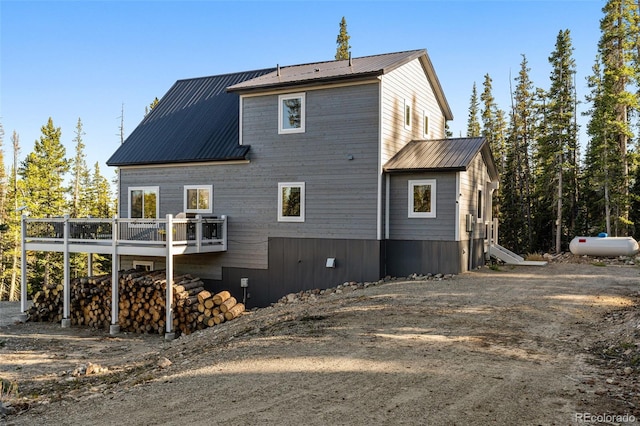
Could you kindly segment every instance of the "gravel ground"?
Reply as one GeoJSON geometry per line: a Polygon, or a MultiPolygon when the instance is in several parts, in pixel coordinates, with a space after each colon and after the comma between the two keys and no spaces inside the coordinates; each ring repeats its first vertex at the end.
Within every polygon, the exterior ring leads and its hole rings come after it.
{"type": "Polygon", "coordinates": [[[639,267],[616,265],[598,266],[586,262],[533,267],[486,269],[441,280],[392,281],[366,287],[347,286],[329,295],[315,296],[254,311],[227,323],[167,342],[160,336],[124,334],[111,338],[106,331],[77,328],[62,329],[58,324],[26,323],[0,327],[0,378],[17,386],[4,397],[6,425],[155,425],[214,424],[237,425],[326,425],[330,424],[377,425],[499,425],[635,424],[640,415],[640,362],[639,267]]]}

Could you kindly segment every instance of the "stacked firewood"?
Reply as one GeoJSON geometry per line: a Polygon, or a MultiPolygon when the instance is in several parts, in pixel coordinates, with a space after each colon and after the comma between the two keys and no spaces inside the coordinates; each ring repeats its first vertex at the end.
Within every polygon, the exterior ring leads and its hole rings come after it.
{"type": "Polygon", "coordinates": [[[245,308],[244,304],[238,301],[227,291],[223,291],[213,295],[209,292],[205,290],[198,294],[198,302],[197,309],[199,313],[197,320],[198,324],[204,324],[207,328],[235,318],[244,312],[245,308]]]}
{"type": "MultiPolygon", "coordinates": [[[[121,331],[127,331],[139,333],[164,333],[166,322],[166,275],[165,271],[150,271],[131,270],[120,272],[118,285],[119,291],[119,309],[118,322],[121,331]]],[[[214,295],[205,289],[202,281],[197,277],[184,275],[174,278],[172,291],[173,295],[173,329],[177,335],[185,334],[235,318],[244,311],[244,305],[237,302],[227,290],[214,295]]],[[[89,326],[96,328],[107,328],[111,322],[111,275],[74,279],[70,284],[70,319],[72,324],[89,326]]],[[[48,286],[34,296],[34,303],[28,312],[30,321],[60,321],[63,316],[63,285],[48,286]]]]}
{"type": "Polygon", "coordinates": [[[33,304],[27,312],[31,321],[46,322],[58,322],[62,320],[63,316],[63,294],[64,286],[60,285],[47,285],[43,287],[41,291],[36,292],[33,297],[33,304]]]}

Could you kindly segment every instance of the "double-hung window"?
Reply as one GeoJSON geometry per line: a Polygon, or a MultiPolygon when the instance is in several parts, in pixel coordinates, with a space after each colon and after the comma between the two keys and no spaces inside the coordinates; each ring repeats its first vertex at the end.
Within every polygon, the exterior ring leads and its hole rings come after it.
{"type": "Polygon", "coordinates": [[[212,185],[188,185],[184,187],[184,213],[196,213],[198,214],[205,213],[211,214],[213,210],[213,189],[212,185]]]}
{"type": "Polygon", "coordinates": [[[159,218],[159,187],[129,187],[129,218],[154,219],[159,218]]]}
{"type": "Polygon", "coordinates": [[[408,185],[408,218],[436,218],[436,179],[427,179],[425,180],[409,180],[408,185]]]}
{"type": "Polygon", "coordinates": [[[305,222],[305,182],[287,182],[287,183],[278,183],[278,222],[305,222]]]}
{"type": "Polygon", "coordinates": [[[278,98],[278,121],[279,119],[278,130],[278,134],[297,133],[305,133],[305,103],[306,97],[305,93],[296,93],[294,94],[280,95],[278,98]]]}

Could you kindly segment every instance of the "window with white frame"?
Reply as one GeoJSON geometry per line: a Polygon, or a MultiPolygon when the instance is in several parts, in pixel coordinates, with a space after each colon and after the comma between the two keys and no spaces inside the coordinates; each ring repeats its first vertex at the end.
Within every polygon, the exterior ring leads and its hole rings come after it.
{"type": "Polygon", "coordinates": [[[428,138],[429,136],[429,118],[426,111],[423,111],[423,136],[424,138],[428,138]]]}
{"type": "Polygon", "coordinates": [[[154,263],[155,262],[151,261],[133,260],[133,268],[136,269],[146,271],[153,271],[154,269],[154,263]]]}
{"type": "Polygon", "coordinates": [[[404,119],[404,125],[405,129],[411,129],[412,125],[412,111],[411,104],[406,98],[404,101],[403,115],[404,119]]]}
{"type": "Polygon", "coordinates": [[[129,187],[129,218],[155,219],[159,217],[159,187],[129,187]]]}
{"type": "Polygon", "coordinates": [[[186,185],[184,188],[184,213],[212,213],[213,209],[213,185],[186,185]]]}
{"type": "Polygon", "coordinates": [[[290,182],[288,183],[278,183],[278,222],[304,222],[305,218],[305,182],[290,182]]]}
{"type": "Polygon", "coordinates": [[[483,187],[480,185],[478,185],[477,194],[477,213],[476,217],[478,222],[482,222],[483,221],[484,211],[484,206],[483,187]]]}
{"type": "Polygon", "coordinates": [[[436,179],[426,179],[424,180],[409,180],[408,185],[408,218],[436,218],[436,179]]]}
{"type": "Polygon", "coordinates": [[[305,93],[296,93],[294,94],[280,95],[278,98],[278,118],[279,122],[278,127],[278,132],[281,134],[294,133],[305,133],[305,101],[306,97],[305,93]]]}

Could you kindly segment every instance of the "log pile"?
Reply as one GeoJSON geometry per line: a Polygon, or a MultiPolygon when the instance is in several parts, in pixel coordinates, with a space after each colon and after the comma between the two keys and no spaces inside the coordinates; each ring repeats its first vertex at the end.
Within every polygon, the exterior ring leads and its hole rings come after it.
{"type": "MultiPolygon", "coordinates": [[[[120,272],[119,277],[118,323],[121,331],[162,334],[166,329],[166,312],[165,308],[166,286],[166,271],[149,271],[131,270],[120,272]]],[[[204,289],[204,283],[197,277],[183,275],[173,279],[173,329],[177,335],[186,334],[233,319],[244,312],[245,306],[239,302],[226,290],[215,295],[204,289]]],[[[70,324],[87,326],[95,328],[108,328],[111,323],[111,280],[111,275],[91,276],[72,280],[70,284],[70,324]]],[[[44,321],[57,322],[63,319],[63,285],[45,287],[35,295],[33,306],[27,311],[30,321],[44,321]]]]}

